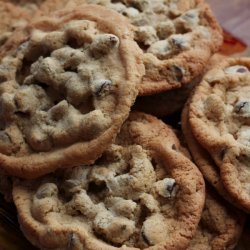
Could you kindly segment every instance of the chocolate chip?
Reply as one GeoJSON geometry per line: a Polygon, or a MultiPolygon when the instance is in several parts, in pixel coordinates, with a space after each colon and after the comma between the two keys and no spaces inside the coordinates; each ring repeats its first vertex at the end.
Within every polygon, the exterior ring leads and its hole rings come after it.
{"type": "Polygon", "coordinates": [[[154,184],[154,189],[153,189],[155,193],[165,198],[166,198],[170,199],[175,197],[177,190],[176,183],[175,179],[171,178],[166,178],[164,179],[159,181],[154,184]]]}
{"type": "Polygon", "coordinates": [[[69,236],[68,247],[67,249],[82,249],[82,244],[79,238],[76,234],[72,232],[69,236]]]}
{"type": "Polygon", "coordinates": [[[104,96],[108,91],[109,93],[110,87],[111,89],[112,81],[110,80],[106,80],[106,79],[104,80],[100,80],[94,81],[94,85],[96,86],[95,93],[96,96],[101,97],[99,96],[104,96]]]}
{"type": "Polygon", "coordinates": [[[95,37],[95,38],[91,44],[89,50],[90,48],[90,51],[91,55],[97,59],[103,56],[108,54],[117,44],[118,46],[119,41],[118,37],[115,36],[111,34],[102,34],[104,35],[99,35],[95,37]]]}
{"type": "Polygon", "coordinates": [[[174,182],[167,182],[166,186],[166,190],[170,193],[170,197],[176,185],[176,184],[175,180],[174,182]]]}
{"type": "Polygon", "coordinates": [[[225,73],[229,74],[242,73],[242,74],[245,73],[249,72],[248,68],[242,65],[233,65],[235,66],[231,66],[224,69],[225,73]]]}
{"type": "Polygon", "coordinates": [[[240,102],[237,108],[236,112],[240,112],[243,107],[249,103],[246,102],[242,102],[241,104],[240,102]]]}
{"type": "Polygon", "coordinates": [[[64,183],[65,187],[65,188],[70,189],[71,189],[79,185],[80,185],[80,181],[79,180],[75,180],[69,179],[67,181],[66,179],[64,183]]]}
{"type": "Polygon", "coordinates": [[[14,56],[17,56],[15,55],[22,51],[27,49],[27,48],[29,44],[29,42],[27,41],[23,43],[16,49],[14,56]]]}
{"type": "Polygon", "coordinates": [[[42,199],[47,197],[51,197],[55,195],[56,193],[57,195],[58,190],[57,186],[53,183],[46,183],[39,187],[39,188],[36,193],[36,197],[39,199],[42,199]]]}
{"type": "Polygon", "coordinates": [[[113,36],[110,36],[109,39],[111,45],[114,46],[116,45],[118,41],[117,37],[113,36]]]}
{"type": "Polygon", "coordinates": [[[233,111],[237,113],[245,113],[248,109],[249,111],[250,107],[249,102],[245,101],[241,102],[238,102],[235,106],[233,111]]]}
{"type": "Polygon", "coordinates": [[[151,245],[151,244],[144,231],[142,229],[141,234],[142,238],[147,245],[151,245]]]}
{"type": "Polygon", "coordinates": [[[172,65],[174,66],[171,66],[170,70],[174,72],[174,77],[175,77],[177,81],[181,81],[183,78],[183,69],[180,67],[176,65],[172,65]]]}
{"type": "Polygon", "coordinates": [[[4,131],[0,131],[0,141],[4,142],[5,143],[11,143],[11,140],[8,134],[4,131]]]}
{"type": "Polygon", "coordinates": [[[173,144],[172,147],[173,150],[176,150],[177,149],[175,144],[173,144]]]}
{"type": "Polygon", "coordinates": [[[170,41],[173,45],[175,47],[180,49],[185,48],[185,45],[187,41],[182,37],[180,36],[182,35],[176,36],[178,35],[173,35],[170,40],[170,41]]]}
{"type": "Polygon", "coordinates": [[[185,16],[189,18],[195,18],[197,16],[196,13],[192,12],[188,11],[190,12],[185,13],[185,16]]]}
{"type": "Polygon", "coordinates": [[[225,154],[226,154],[228,149],[226,147],[222,149],[219,155],[221,160],[223,160],[225,156],[225,154]]]}
{"type": "Polygon", "coordinates": [[[238,68],[236,72],[239,73],[243,73],[247,72],[247,69],[242,67],[243,68],[238,68]]]}
{"type": "Polygon", "coordinates": [[[139,13],[138,9],[131,7],[126,8],[123,12],[122,10],[122,13],[123,15],[132,19],[133,18],[139,16],[140,12],[139,13]]]}

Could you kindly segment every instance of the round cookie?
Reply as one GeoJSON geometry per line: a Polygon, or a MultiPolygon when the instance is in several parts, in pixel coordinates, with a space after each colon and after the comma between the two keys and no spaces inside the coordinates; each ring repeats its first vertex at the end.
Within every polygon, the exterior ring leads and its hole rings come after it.
{"type": "Polygon", "coordinates": [[[125,18],[113,11],[100,6],[86,5],[78,9],[55,12],[48,17],[44,17],[32,24],[33,30],[29,37],[17,49],[14,55],[4,57],[0,66],[0,111],[1,126],[0,131],[0,163],[2,168],[12,175],[28,178],[34,178],[53,171],[58,168],[83,164],[93,163],[112,142],[128,114],[138,92],[137,87],[143,73],[140,51],[133,39],[131,27],[125,18]]]}
{"type": "Polygon", "coordinates": [[[70,0],[69,7],[83,3],[91,3],[103,5],[109,8],[113,9],[127,17],[134,27],[135,39],[138,44],[144,52],[144,63],[146,71],[143,80],[139,86],[139,95],[151,95],[175,88],[179,88],[189,83],[196,77],[202,73],[211,55],[217,51],[222,43],[222,32],[209,6],[202,0],[172,0],[168,1],[162,0],[153,1],[147,0],[118,0],[114,1],[108,0],[70,0]]]}
{"type": "Polygon", "coordinates": [[[250,58],[240,58],[238,59],[229,59],[216,66],[208,72],[201,83],[196,89],[190,101],[189,112],[189,120],[192,132],[197,140],[209,153],[219,168],[220,174],[223,184],[230,196],[242,207],[249,212],[250,210],[250,171],[249,167],[250,161],[250,135],[250,69],[250,58]]]}
{"type": "Polygon", "coordinates": [[[199,225],[195,236],[192,240],[187,250],[220,250],[224,249],[231,250],[235,249],[235,247],[239,239],[243,229],[245,219],[245,215],[241,212],[230,206],[225,202],[210,189],[206,187],[206,196],[205,205],[199,225]]]}
{"type": "Polygon", "coordinates": [[[71,169],[61,170],[36,180],[18,180],[14,181],[13,197],[18,213],[21,228],[25,235],[34,245],[44,249],[80,249],[91,250],[100,249],[104,250],[119,249],[165,249],[174,250],[185,249],[194,235],[203,209],[205,194],[203,178],[195,165],[183,154],[178,139],[170,128],[162,122],[151,116],[140,113],[132,113],[129,118],[124,124],[116,140],[92,166],[79,166],[71,169]]]}

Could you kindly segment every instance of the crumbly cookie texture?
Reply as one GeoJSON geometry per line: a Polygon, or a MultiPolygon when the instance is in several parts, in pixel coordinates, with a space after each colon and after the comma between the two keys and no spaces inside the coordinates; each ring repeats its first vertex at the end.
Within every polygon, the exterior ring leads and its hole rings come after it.
{"type": "Polygon", "coordinates": [[[206,198],[205,205],[204,209],[202,213],[202,217],[200,222],[195,236],[192,240],[187,250],[205,250],[230,249],[234,249],[238,241],[242,231],[245,219],[245,215],[241,212],[232,207],[224,201],[208,188],[207,187],[206,194],[206,198]]]}
{"type": "Polygon", "coordinates": [[[146,69],[146,73],[141,84],[139,86],[139,95],[149,95],[180,87],[191,82],[196,77],[200,75],[205,67],[211,55],[218,50],[222,42],[222,37],[221,30],[212,13],[208,5],[202,0],[170,0],[172,1],[156,0],[152,1],[148,0],[120,0],[116,1],[106,0],[71,0],[68,6],[77,5],[83,3],[91,3],[103,5],[116,11],[127,17],[134,26],[135,40],[144,52],[144,64],[146,69]]]}
{"type": "Polygon", "coordinates": [[[194,164],[181,153],[181,147],[178,140],[171,129],[155,118],[141,113],[133,113],[124,125],[114,144],[110,146],[96,163],[90,166],[79,166],[71,169],[61,170],[36,180],[28,181],[16,180],[14,184],[13,198],[18,210],[19,221],[22,229],[27,238],[35,245],[43,249],[105,249],[185,249],[193,237],[200,218],[205,198],[203,178],[194,164]]]}
{"type": "Polygon", "coordinates": [[[33,24],[33,29],[28,40],[19,46],[14,55],[3,58],[0,68],[0,78],[1,82],[0,91],[0,117],[2,121],[0,133],[0,159],[2,167],[8,172],[14,175],[33,178],[63,166],[72,166],[76,164],[92,162],[98,157],[112,141],[127,116],[137,94],[136,84],[140,81],[143,70],[140,58],[140,51],[133,39],[129,24],[126,19],[114,12],[99,6],[90,6],[86,5],[76,10],[66,10],[52,14],[51,17],[45,17],[33,24]]]}
{"type": "Polygon", "coordinates": [[[12,33],[14,31],[17,29],[24,27],[28,23],[31,18],[30,14],[26,11],[23,9],[8,2],[4,1],[0,1],[0,12],[1,16],[0,25],[0,47],[5,44],[5,43],[12,33]]]}
{"type": "Polygon", "coordinates": [[[210,154],[220,169],[220,173],[223,184],[232,197],[242,206],[248,211],[250,211],[250,171],[249,167],[250,151],[249,137],[250,125],[250,111],[249,107],[250,99],[250,62],[249,58],[242,58],[238,59],[229,59],[218,65],[212,70],[207,73],[202,83],[199,85],[191,99],[189,110],[189,120],[192,132],[198,141],[210,154]]]}

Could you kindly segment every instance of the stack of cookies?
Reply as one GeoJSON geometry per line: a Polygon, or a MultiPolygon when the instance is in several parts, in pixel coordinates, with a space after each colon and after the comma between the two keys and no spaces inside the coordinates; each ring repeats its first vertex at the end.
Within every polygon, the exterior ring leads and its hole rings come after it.
{"type": "Polygon", "coordinates": [[[250,211],[250,58],[228,59],[210,60],[223,43],[221,29],[208,5],[202,0],[84,0],[15,1],[4,2],[0,1],[0,10],[5,18],[0,24],[0,135],[0,191],[8,201],[15,204],[21,230],[30,243],[40,249],[102,250],[121,249],[181,250],[188,249],[234,249],[242,232],[246,216],[250,211]],[[171,114],[182,111],[181,129],[175,124],[171,127],[165,123],[171,114]]]}

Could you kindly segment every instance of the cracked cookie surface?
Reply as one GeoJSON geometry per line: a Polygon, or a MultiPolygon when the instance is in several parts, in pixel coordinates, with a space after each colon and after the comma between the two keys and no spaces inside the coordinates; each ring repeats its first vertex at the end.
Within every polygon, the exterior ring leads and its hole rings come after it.
{"type": "Polygon", "coordinates": [[[146,71],[142,82],[139,86],[139,95],[149,95],[180,87],[191,82],[193,79],[201,74],[212,54],[217,51],[222,43],[222,37],[220,28],[207,4],[200,0],[172,0],[168,1],[162,0],[113,0],[73,0],[69,2],[68,7],[83,3],[91,3],[103,5],[116,11],[127,17],[132,25],[134,26],[135,40],[144,52],[144,63],[146,71]]]}
{"type": "Polygon", "coordinates": [[[2,167],[9,173],[26,178],[32,178],[52,171],[63,166],[72,166],[76,164],[93,162],[112,141],[126,118],[137,94],[136,86],[140,80],[143,73],[140,57],[140,51],[133,39],[129,24],[123,17],[112,11],[99,6],[90,6],[86,5],[76,10],[66,10],[57,12],[48,17],[44,17],[34,23],[32,31],[27,41],[19,46],[14,55],[3,58],[0,68],[0,107],[1,111],[0,150],[0,159],[2,167]],[[97,18],[96,13],[100,14],[97,18]]]}
{"type": "Polygon", "coordinates": [[[93,165],[75,167],[71,169],[61,170],[36,180],[27,181],[16,180],[14,184],[13,198],[18,210],[19,221],[22,229],[27,238],[35,245],[43,249],[57,248],[64,249],[185,249],[193,236],[200,218],[204,202],[204,184],[202,176],[194,164],[182,154],[182,150],[177,138],[171,129],[162,122],[151,116],[140,113],[132,113],[129,118],[124,124],[116,140],[93,165]]]}
{"type": "Polygon", "coordinates": [[[242,58],[238,59],[230,59],[226,60],[207,73],[202,82],[196,89],[191,99],[189,109],[189,120],[192,132],[197,140],[209,153],[219,168],[222,182],[224,186],[232,198],[248,211],[250,211],[250,171],[249,167],[250,149],[249,138],[250,124],[250,111],[249,107],[250,99],[250,62],[249,58],[242,58]]]}

